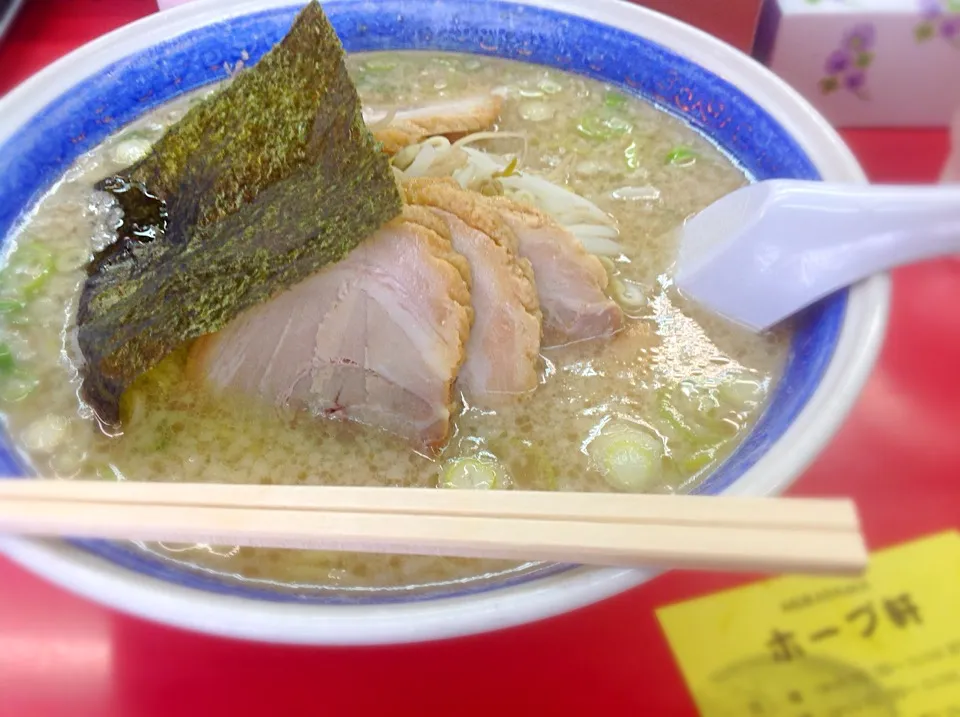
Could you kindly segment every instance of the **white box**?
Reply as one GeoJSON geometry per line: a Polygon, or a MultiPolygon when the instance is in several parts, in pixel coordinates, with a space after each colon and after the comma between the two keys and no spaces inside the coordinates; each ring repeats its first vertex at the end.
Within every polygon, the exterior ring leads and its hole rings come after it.
{"type": "Polygon", "coordinates": [[[844,127],[891,126],[946,127],[960,104],[960,0],[766,0],[753,54],[810,100],[834,125],[844,127]]]}

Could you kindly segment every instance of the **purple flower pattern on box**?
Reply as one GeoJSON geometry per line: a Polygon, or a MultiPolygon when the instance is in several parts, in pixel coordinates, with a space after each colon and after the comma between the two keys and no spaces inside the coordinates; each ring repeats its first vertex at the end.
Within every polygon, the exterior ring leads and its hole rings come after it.
{"type": "Polygon", "coordinates": [[[841,90],[849,91],[864,100],[870,99],[867,90],[867,71],[874,58],[874,47],[876,43],[876,30],[873,24],[861,23],[852,27],[845,32],[839,48],[830,53],[826,59],[824,67],[825,75],[819,83],[821,94],[829,94],[841,90]]]}
{"type": "Polygon", "coordinates": [[[960,50],[960,0],[920,0],[920,11],[922,22],[915,27],[914,34],[917,42],[921,43],[940,38],[960,50]]]}

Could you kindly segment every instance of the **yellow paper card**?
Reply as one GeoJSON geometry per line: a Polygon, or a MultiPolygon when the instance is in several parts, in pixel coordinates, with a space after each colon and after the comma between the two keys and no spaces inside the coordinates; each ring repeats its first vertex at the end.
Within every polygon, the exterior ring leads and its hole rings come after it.
{"type": "Polygon", "coordinates": [[[774,579],[659,609],[658,617],[702,717],[960,717],[960,533],[947,532],[875,553],[867,574],[861,579],[790,577],[774,579]]]}

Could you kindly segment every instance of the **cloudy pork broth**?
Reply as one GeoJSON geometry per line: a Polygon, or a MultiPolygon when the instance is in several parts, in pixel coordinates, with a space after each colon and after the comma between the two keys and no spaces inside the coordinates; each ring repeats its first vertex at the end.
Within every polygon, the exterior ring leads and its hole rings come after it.
{"type": "MultiPolygon", "coordinates": [[[[92,184],[134,162],[209,89],[163,106],[80,158],[45,198],[10,243],[0,291],[0,401],[9,434],[37,473],[65,478],[358,485],[589,491],[687,492],[729,453],[757,418],[784,362],[790,334],[781,331],[758,337],[691,309],[671,290],[668,274],[677,248],[673,231],[687,216],[747,182],[742,172],[721,152],[682,123],[650,105],[598,82],[528,64],[465,55],[413,53],[377,53],[352,55],[348,65],[372,121],[389,122],[394,111],[496,92],[504,98],[493,135],[473,135],[462,147],[502,160],[503,171],[468,187],[486,194],[500,194],[517,170],[578,194],[608,216],[603,231],[591,229],[589,219],[567,221],[597,251],[610,278],[607,291],[623,310],[623,327],[613,336],[542,348],[538,364],[539,386],[531,394],[491,410],[458,402],[449,439],[435,452],[412,448],[408,441],[374,428],[264,403],[238,393],[209,391],[186,372],[188,346],[139,379],[122,399],[123,433],[101,430],[92,410],[78,399],[79,376],[73,322],[87,261],[113,238],[119,210],[92,184]],[[603,243],[612,232],[618,249],[603,243]]],[[[288,591],[416,591],[451,583],[478,582],[539,567],[496,561],[239,548],[229,546],[148,544],[139,548],[190,568],[288,591]]],[[[425,170],[419,146],[396,153],[393,164],[407,178],[425,170]]],[[[531,199],[521,188],[512,194],[516,201],[531,199]]],[[[433,166],[427,174],[444,175],[443,166],[433,166]]]]}

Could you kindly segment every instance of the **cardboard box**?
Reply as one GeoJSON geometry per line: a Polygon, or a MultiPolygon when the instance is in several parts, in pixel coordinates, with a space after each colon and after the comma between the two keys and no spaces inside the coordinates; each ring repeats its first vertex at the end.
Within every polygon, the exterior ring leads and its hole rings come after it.
{"type": "Polygon", "coordinates": [[[762,12],[754,54],[813,103],[834,125],[842,127],[900,126],[946,127],[960,102],[960,0],[767,0],[762,12]]]}

